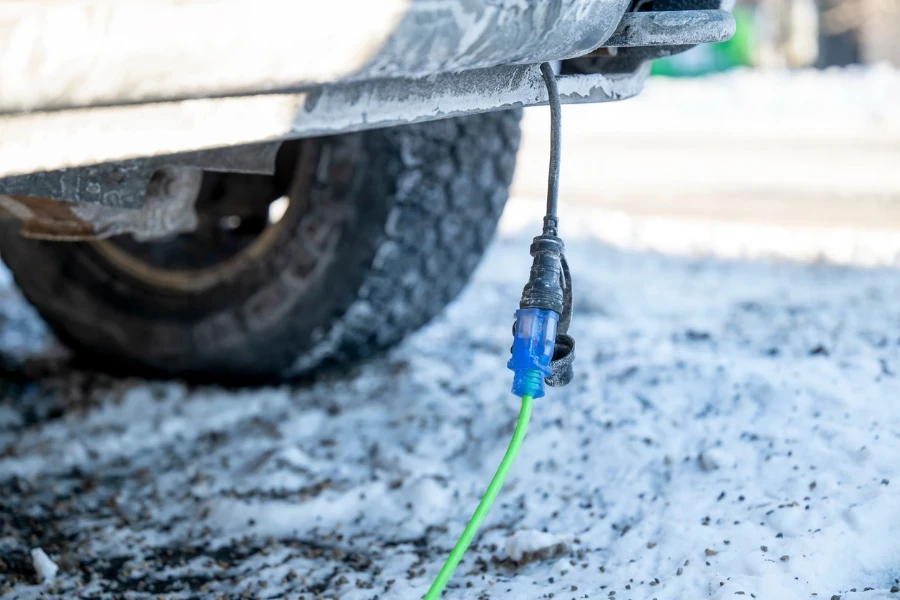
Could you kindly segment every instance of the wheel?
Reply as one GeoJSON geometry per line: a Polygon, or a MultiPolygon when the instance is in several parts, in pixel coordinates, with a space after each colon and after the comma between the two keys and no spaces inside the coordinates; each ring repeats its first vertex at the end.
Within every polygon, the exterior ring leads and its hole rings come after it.
{"type": "Polygon", "coordinates": [[[490,241],[508,196],[518,147],[520,111],[505,111],[408,126],[292,142],[282,149],[274,177],[206,173],[197,202],[198,230],[166,241],[137,243],[128,235],[97,242],[66,243],[29,240],[17,235],[17,224],[5,223],[0,231],[0,253],[24,293],[64,343],[103,366],[141,366],[171,374],[291,377],[326,363],[359,360],[389,346],[432,319],[462,290],[490,241]]]}

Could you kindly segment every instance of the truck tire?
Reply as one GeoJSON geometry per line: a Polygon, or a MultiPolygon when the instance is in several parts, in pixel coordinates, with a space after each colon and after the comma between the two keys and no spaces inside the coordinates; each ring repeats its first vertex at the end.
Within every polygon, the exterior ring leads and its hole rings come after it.
{"type": "Polygon", "coordinates": [[[137,243],[128,235],[97,242],[64,243],[30,240],[17,235],[17,223],[5,223],[0,230],[0,253],[24,294],[63,342],[104,369],[144,367],[165,374],[214,376],[219,378],[294,377],[324,364],[356,361],[395,344],[430,320],[461,292],[490,242],[508,196],[518,147],[520,111],[504,111],[420,124],[291,142],[282,149],[274,177],[207,173],[197,202],[198,231],[167,241],[137,243]],[[279,209],[272,218],[273,201],[287,204],[279,209]],[[239,219],[226,211],[242,212],[239,219]]]}

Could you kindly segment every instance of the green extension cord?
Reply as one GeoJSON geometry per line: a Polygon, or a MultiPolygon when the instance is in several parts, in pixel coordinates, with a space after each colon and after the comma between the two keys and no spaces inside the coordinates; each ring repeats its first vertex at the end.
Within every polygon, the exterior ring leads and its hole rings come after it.
{"type": "Polygon", "coordinates": [[[513,436],[506,453],[484,495],[464,531],[455,545],[432,585],[422,600],[437,600],[448,582],[489,511],[501,488],[519,452],[526,434],[531,414],[533,397],[524,395],[517,424],[513,436]]]}

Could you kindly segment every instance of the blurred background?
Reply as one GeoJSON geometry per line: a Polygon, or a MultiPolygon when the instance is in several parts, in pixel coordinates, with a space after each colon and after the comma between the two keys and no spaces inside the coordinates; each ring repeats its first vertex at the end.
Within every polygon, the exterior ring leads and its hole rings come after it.
{"type": "MultiPolygon", "coordinates": [[[[776,255],[806,260],[822,257],[845,264],[894,264],[900,245],[892,231],[900,226],[900,14],[900,1],[884,0],[746,0],[734,6],[739,33],[728,43],[705,46],[656,62],[645,93],[632,101],[610,105],[568,106],[564,109],[563,207],[592,205],[590,212],[574,222],[610,244],[664,251],[709,251],[730,256],[776,255]]],[[[544,109],[530,109],[526,114],[523,145],[514,192],[514,204],[537,207],[544,192],[548,124],[544,109]]],[[[522,211],[508,210],[505,225],[515,228],[522,219],[522,211]]]]}

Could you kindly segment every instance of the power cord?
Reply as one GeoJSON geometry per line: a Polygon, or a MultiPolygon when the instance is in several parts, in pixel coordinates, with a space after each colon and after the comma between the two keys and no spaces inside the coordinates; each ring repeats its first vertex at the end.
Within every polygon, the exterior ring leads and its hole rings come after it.
{"type": "Polygon", "coordinates": [[[562,115],[560,98],[555,73],[549,63],[543,63],[540,68],[548,92],[551,115],[551,135],[550,164],[548,182],[546,217],[544,225],[544,234],[558,235],[558,209],[559,187],[561,164],[561,137],[562,115]],[[553,230],[548,230],[548,219],[552,219],[553,230]]]}
{"type": "Polygon", "coordinates": [[[514,339],[508,368],[514,372],[512,393],[522,398],[521,409],[513,436],[503,460],[474,513],[423,600],[437,600],[447,584],[493,504],[519,452],[526,434],[534,400],[545,396],[544,385],[565,386],[573,378],[574,340],[566,334],[572,315],[572,290],[569,269],[564,256],[565,246],[558,234],[558,203],[561,153],[561,104],[555,75],[550,64],[544,63],[539,67],[547,88],[551,115],[551,145],[547,205],[542,234],[534,239],[530,249],[533,259],[529,280],[524,288],[513,330],[514,339]]]}
{"type": "Polygon", "coordinates": [[[504,482],[518,454],[524,440],[530,419],[533,399],[527,395],[523,399],[517,424],[511,441],[504,457],[473,515],[423,600],[437,600],[458,565],[488,513],[504,482]]]}

